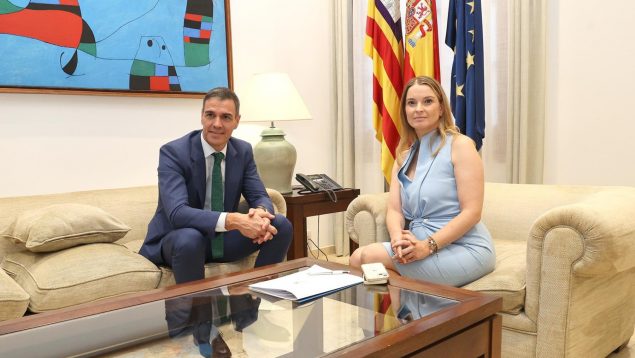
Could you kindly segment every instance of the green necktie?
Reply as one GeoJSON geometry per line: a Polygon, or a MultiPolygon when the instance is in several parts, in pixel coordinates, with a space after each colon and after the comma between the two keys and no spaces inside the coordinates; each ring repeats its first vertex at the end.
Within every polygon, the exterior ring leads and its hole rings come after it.
{"type": "MultiPolygon", "coordinates": [[[[211,210],[220,212],[224,211],[223,200],[224,193],[221,169],[221,163],[224,157],[223,152],[216,152],[212,154],[214,157],[214,163],[212,171],[211,200],[211,210]]],[[[211,241],[212,258],[215,259],[223,257],[223,233],[216,233],[213,237],[211,241]]]]}

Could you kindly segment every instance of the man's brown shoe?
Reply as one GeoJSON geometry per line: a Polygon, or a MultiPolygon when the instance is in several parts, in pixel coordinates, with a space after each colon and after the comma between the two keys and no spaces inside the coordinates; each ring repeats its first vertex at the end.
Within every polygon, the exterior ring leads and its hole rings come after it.
{"type": "Polygon", "coordinates": [[[224,358],[231,357],[232,355],[230,350],[228,346],[220,334],[218,334],[217,337],[212,340],[212,357],[224,358]]]}

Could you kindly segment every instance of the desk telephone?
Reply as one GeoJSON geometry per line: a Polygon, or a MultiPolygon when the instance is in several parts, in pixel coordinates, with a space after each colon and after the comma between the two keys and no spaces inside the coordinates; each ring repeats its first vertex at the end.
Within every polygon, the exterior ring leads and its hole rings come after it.
{"type": "Polygon", "coordinates": [[[323,191],[327,192],[332,201],[336,202],[337,198],[333,191],[336,190],[341,190],[343,186],[341,186],[325,174],[316,174],[306,175],[298,173],[296,176],[296,180],[300,183],[307,189],[312,192],[316,192],[323,191]]]}

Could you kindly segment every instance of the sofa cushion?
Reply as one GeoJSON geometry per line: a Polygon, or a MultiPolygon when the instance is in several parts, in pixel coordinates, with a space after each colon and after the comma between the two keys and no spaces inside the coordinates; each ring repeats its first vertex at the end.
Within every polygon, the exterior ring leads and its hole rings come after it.
{"type": "MultiPolygon", "coordinates": [[[[258,252],[254,252],[253,254],[244,258],[235,261],[223,263],[218,262],[206,263],[204,269],[206,278],[245,270],[253,268],[258,254],[258,252]]],[[[176,284],[173,272],[170,267],[160,266],[161,273],[161,279],[157,287],[164,287],[176,284]]]]}
{"type": "Polygon", "coordinates": [[[495,271],[463,287],[463,288],[497,295],[502,297],[503,301],[503,307],[501,311],[512,314],[519,314],[523,309],[525,300],[526,282],[526,241],[504,240],[494,240],[496,253],[496,266],[495,271]]]}
{"type": "Polygon", "coordinates": [[[45,252],[56,251],[82,244],[102,242],[113,242],[121,238],[131,229],[111,215],[99,208],[93,206],[80,204],[58,204],[24,212],[18,215],[14,221],[1,236],[8,238],[19,244],[23,244],[31,252],[45,252]]]}
{"type": "Polygon", "coordinates": [[[5,271],[0,268],[0,321],[21,317],[26,312],[29,301],[29,296],[5,271]]]}
{"type": "Polygon", "coordinates": [[[35,253],[26,251],[9,254],[2,262],[2,266],[30,296],[29,309],[34,312],[47,311],[133,292],[138,292],[156,288],[160,279],[161,272],[155,265],[140,255],[134,253],[120,244],[98,243],[78,246],[64,250],[50,253],[35,253]]]}
{"type": "MultiPolygon", "coordinates": [[[[205,265],[205,278],[229,273],[237,272],[253,268],[258,254],[258,250],[252,254],[242,259],[236,261],[224,263],[217,262],[207,263],[205,265]]],[[[176,284],[173,272],[170,267],[160,266],[161,273],[161,279],[157,287],[164,287],[176,284]]],[[[143,243],[143,240],[134,240],[124,244],[131,252],[138,252],[143,243]]]]}

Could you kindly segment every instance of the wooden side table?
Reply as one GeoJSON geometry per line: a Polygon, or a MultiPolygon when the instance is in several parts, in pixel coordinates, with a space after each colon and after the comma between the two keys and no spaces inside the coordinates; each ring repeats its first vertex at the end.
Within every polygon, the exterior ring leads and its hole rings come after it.
{"type": "Polygon", "coordinates": [[[287,260],[291,260],[308,256],[307,245],[308,242],[306,224],[306,218],[312,216],[340,212],[345,211],[352,200],[361,194],[359,189],[346,189],[335,191],[337,202],[332,202],[327,193],[322,192],[303,194],[298,194],[298,190],[294,189],[292,193],[283,195],[287,206],[287,217],[290,221],[293,227],[293,239],[287,255],[287,260]]]}

